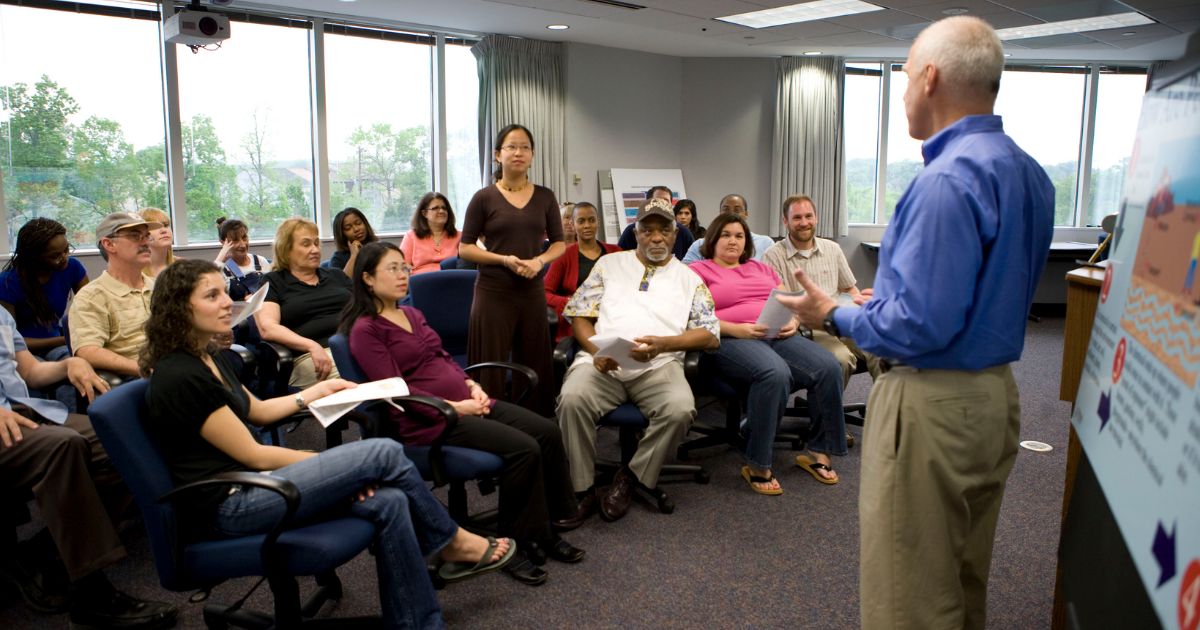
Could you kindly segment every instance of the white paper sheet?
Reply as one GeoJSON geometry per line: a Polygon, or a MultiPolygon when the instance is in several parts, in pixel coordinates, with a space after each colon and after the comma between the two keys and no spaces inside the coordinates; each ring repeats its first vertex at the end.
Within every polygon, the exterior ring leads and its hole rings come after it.
{"type": "Polygon", "coordinates": [[[363,402],[374,400],[384,400],[395,407],[400,408],[389,400],[393,397],[409,395],[409,388],[400,376],[368,383],[360,384],[357,387],[340,391],[313,402],[307,406],[310,411],[325,428],[363,402]]]}
{"type": "Polygon", "coordinates": [[[608,357],[614,359],[620,368],[632,370],[639,370],[649,367],[649,363],[638,361],[630,355],[630,351],[641,345],[630,340],[615,336],[606,336],[596,335],[588,340],[597,346],[597,351],[593,356],[598,357],[608,357]]]}
{"type": "Polygon", "coordinates": [[[260,309],[266,297],[269,283],[264,281],[259,289],[254,293],[250,297],[246,302],[233,302],[233,319],[231,324],[231,328],[239,325],[260,309]]]}
{"type": "Polygon", "coordinates": [[[775,298],[780,295],[787,296],[796,296],[803,295],[805,291],[791,292],[781,291],[776,287],[768,297],[755,324],[767,326],[766,338],[771,339],[778,337],[780,329],[794,320],[794,313],[786,306],[775,298]]]}

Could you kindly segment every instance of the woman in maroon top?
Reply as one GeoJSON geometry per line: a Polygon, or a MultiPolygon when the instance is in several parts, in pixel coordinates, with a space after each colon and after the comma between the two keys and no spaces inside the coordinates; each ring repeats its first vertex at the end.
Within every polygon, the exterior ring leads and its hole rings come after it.
{"type": "MultiPolygon", "coordinates": [[[[539,375],[539,384],[532,396],[531,407],[546,416],[553,413],[551,348],[546,317],[546,303],[541,276],[547,266],[563,254],[565,248],[557,201],[553,192],[530,182],[527,174],[535,154],[532,134],[522,125],[509,125],[500,131],[495,142],[494,160],[499,164],[495,185],[478,190],[467,207],[459,250],[460,258],[478,264],[479,273],[469,322],[468,343],[468,360],[472,363],[491,361],[510,361],[529,366],[539,375]],[[475,244],[481,237],[486,239],[486,251],[475,244]],[[543,238],[549,241],[549,247],[542,252],[543,238]]],[[[491,391],[502,391],[503,374],[494,373],[484,376],[483,385],[491,391]]]]}
{"type": "Polygon", "coordinates": [[[620,251],[618,246],[600,242],[596,239],[598,226],[598,214],[594,205],[588,202],[581,202],[574,205],[572,216],[573,227],[577,241],[566,247],[564,255],[553,263],[544,278],[546,302],[554,310],[558,317],[558,324],[554,340],[556,344],[561,338],[571,334],[571,327],[562,316],[562,312],[567,302],[588,276],[596,261],[605,254],[620,251]]]}
{"type": "MultiPolygon", "coordinates": [[[[412,393],[444,399],[459,413],[458,423],[446,434],[444,444],[483,450],[500,456],[504,463],[500,478],[498,530],[520,540],[518,555],[504,570],[520,581],[533,585],[544,583],[548,574],[540,566],[547,556],[563,562],[579,562],[586,554],[554,533],[550,520],[570,519],[577,509],[561,434],[556,422],[516,405],[491,399],[480,385],[471,380],[443,348],[440,338],[417,308],[396,305],[407,293],[410,269],[398,247],[388,242],[375,242],[361,248],[353,274],[353,300],[343,312],[340,331],[348,335],[351,352],[369,379],[377,380],[398,376],[404,379],[412,393]]],[[[390,412],[400,439],[407,444],[428,445],[448,430],[443,416],[414,408],[407,413],[394,409],[390,412]]]]}

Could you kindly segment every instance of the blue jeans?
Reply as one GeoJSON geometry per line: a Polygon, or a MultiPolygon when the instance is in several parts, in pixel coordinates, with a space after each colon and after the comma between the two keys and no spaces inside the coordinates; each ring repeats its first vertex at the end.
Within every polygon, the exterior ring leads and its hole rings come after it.
{"type": "Polygon", "coordinates": [[[842,406],[842,370],[834,356],[814,342],[798,334],[785,340],[758,340],[723,337],[715,358],[721,373],[742,387],[748,386],[745,459],[753,466],[762,469],[771,469],[774,438],[790,393],[801,388],[806,389],[815,438],[809,441],[809,447],[816,452],[841,456],[846,454],[845,422],[842,406]]]}
{"type": "MultiPolygon", "coordinates": [[[[271,472],[271,476],[291,480],[303,496],[295,518],[299,522],[312,521],[322,517],[345,514],[371,521],[376,527],[376,559],[379,594],[385,626],[391,628],[444,628],[439,603],[426,570],[425,557],[446,547],[459,528],[426,487],[418,471],[405,455],[401,444],[389,439],[367,439],[332,448],[313,457],[271,472]],[[374,496],[360,502],[355,499],[356,493],[370,484],[380,484],[374,496]]],[[[285,503],[278,494],[262,488],[243,488],[218,505],[215,528],[226,535],[237,536],[268,532],[284,511],[285,503]]]]}

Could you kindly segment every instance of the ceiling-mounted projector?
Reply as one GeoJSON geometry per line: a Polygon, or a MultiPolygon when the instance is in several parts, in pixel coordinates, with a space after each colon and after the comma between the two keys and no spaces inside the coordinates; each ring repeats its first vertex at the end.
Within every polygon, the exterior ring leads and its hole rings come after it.
{"type": "Polygon", "coordinates": [[[166,20],[164,27],[164,38],[166,42],[194,46],[204,46],[225,40],[230,37],[230,25],[228,17],[218,14],[201,11],[181,10],[166,20]]]}

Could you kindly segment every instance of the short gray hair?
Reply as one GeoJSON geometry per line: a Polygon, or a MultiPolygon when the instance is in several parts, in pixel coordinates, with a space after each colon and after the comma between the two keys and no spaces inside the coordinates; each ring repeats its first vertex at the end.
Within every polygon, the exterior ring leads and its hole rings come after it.
{"type": "Polygon", "coordinates": [[[969,89],[981,95],[995,96],[998,92],[1004,64],[1003,48],[1000,40],[993,29],[987,22],[973,16],[955,16],[938,21],[928,27],[919,35],[914,55],[918,63],[934,65],[947,82],[956,86],[969,89]]]}

